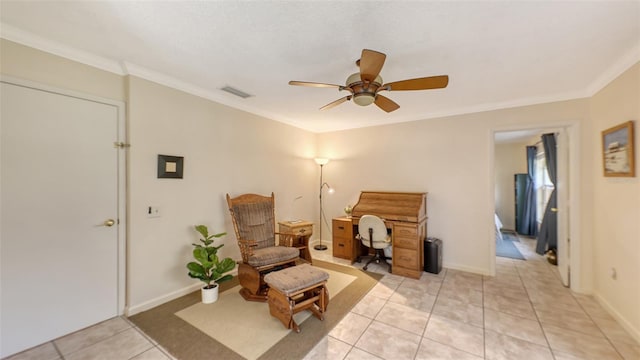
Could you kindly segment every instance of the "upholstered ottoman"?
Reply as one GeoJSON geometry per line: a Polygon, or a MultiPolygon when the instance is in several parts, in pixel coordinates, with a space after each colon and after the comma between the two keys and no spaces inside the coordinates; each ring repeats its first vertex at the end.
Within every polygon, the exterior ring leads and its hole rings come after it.
{"type": "Polygon", "coordinates": [[[264,278],[265,282],[269,285],[268,298],[268,302],[271,315],[279,319],[286,328],[295,330],[298,334],[300,330],[293,318],[294,314],[304,310],[310,310],[319,320],[324,320],[323,314],[326,310],[329,299],[329,294],[326,285],[329,274],[308,264],[303,264],[267,274],[264,278]]]}

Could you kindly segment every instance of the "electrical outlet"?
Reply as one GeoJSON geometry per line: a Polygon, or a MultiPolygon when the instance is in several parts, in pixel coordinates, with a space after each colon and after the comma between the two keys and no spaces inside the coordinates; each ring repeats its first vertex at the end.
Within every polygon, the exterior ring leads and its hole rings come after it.
{"type": "Polygon", "coordinates": [[[161,217],[161,212],[159,207],[157,206],[148,206],[147,209],[147,218],[156,218],[161,217]]]}

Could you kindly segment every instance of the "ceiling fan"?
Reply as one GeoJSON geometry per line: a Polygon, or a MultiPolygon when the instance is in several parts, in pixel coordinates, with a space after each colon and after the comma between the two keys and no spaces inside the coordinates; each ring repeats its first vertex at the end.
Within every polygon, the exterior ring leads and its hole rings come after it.
{"type": "Polygon", "coordinates": [[[437,76],[418,78],[387,83],[383,83],[383,81],[379,74],[386,58],[385,54],[375,51],[367,49],[363,49],[360,59],[356,61],[356,65],[360,67],[360,72],[352,74],[347,78],[345,86],[332,84],[298,81],[289,81],[289,85],[316,87],[321,87],[338,88],[339,91],[346,90],[351,94],[330,103],[320,108],[320,110],[325,110],[336,106],[342,103],[353,99],[356,104],[363,106],[367,106],[373,103],[386,112],[391,112],[397,110],[400,106],[389,98],[379,94],[382,91],[394,91],[423,90],[445,88],[448,84],[448,75],[437,76]]]}

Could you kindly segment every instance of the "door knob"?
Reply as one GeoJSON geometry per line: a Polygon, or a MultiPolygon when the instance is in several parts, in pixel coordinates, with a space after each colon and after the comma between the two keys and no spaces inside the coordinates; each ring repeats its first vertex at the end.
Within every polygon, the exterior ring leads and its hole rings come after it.
{"type": "Polygon", "coordinates": [[[551,212],[558,212],[558,209],[556,208],[551,208],[551,210],[550,208],[551,212]]]}
{"type": "Polygon", "coordinates": [[[106,219],[108,220],[104,221],[103,226],[110,227],[114,225],[115,224],[115,220],[111,219],[106,219]]]}

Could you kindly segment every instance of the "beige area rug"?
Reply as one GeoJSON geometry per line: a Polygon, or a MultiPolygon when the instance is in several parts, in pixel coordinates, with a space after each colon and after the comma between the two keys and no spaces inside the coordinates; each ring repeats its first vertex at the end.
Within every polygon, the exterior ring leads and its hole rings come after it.
{"type": "MultiPolygon", "coordinates": [[[[247,359],[252,360],[256,359],[292,331],[285,328],[280,321],[269,313],[268,304],[245,301],[238,292],[241,288],[239,285],[220,295],[218,301],[213,304],[198,303],[180,311],[175,314],[209,336],[247,359]],[[251,339],[251,346],[247,346],[246,339],[251,339]],[[225,324],[223,330],[219,327],[221,323],[225,324]]],[[[357,278],[355,276],[327,269],[322,269],[330,274],[327,284],[330,299],[329,310],[331,305],[331,300],[357,278]]],[[[303,311],[293,316],[295,321],[300,325],[311,316],[311,311],[303,311]]],[[[320,321],[316,318],[312,317],[312,321],[320,321]]]]}
{"type": "MultiPolygon", "coordinates": [[[[237,278],[221,284],[220,300],[214,306],[227,297],[237,296],[240,303],[263,308],[260,320],[274,321],[269,328],[263,328],[257,320],[251,322],[241,331],[235,335],[242,348],[250,348],[257,346],[256,333],[269,332],[285,332],[284,337],[275,340],[274,344],[258,357],[258,360],[302,359],[351,309],[377,282],[383,276],[336,264],[314,260],[314,265],[330,272],[337,272],[355,277],[341,291],[331,290],[331,277],[329,281],[330,300],[324,322],[312,316],[300,323],[301,333],[296,333],[284,328],[280,322],[269,314],[268,304],[247,302],[237,294],[237,278]],[[277,325],[274,329],[273,324],[277,325]]],[[[239,360],[247,358],[199,328],[184,320],[175,314],[200,304],[200,290],[128,318],[161,346],[179,360],[207,360],[214,359],[239,360]]],[[[229,328],[240,321],[234,317],[230,318],[213,317],[205,320],[213,326],[215,333],[230,332],[229,328]]],[[[304,311],[297,315],[307,316],[304,311]]]]}

